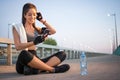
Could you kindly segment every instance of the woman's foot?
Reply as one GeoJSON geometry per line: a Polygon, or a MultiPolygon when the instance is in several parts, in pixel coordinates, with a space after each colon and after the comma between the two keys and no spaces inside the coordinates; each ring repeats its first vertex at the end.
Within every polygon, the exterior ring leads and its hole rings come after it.
{"type": "MultiPolygon", "coordinates": [[[[63,64],[59,66],[55,66],[53,72],[51,73],[62,73],[68,71],[70,68],[71,67],[67,64],[63,64]]],[[[40,72],[38,71],[40,70],[31,68],[28,66],[24,66],[24,75],[28,75],[37,74],[40,72]]],[[[40,71],[43,72],[47,72],[45,71],[40,71]]]]}
{"type": "Polygon", "coordinates": [[[71,68],[70,67],[68,64],[63,64],[59,66],[56,66],[53,72],[56,73],[62,73],[67,71],[71,68]]]}
{"type": "Polygon", "coordinates": [[[37,69],[31,68],[28,66],[24,66],[24,75],[28,75],[37,74],[39,73],[39,70],[37,69]]]}

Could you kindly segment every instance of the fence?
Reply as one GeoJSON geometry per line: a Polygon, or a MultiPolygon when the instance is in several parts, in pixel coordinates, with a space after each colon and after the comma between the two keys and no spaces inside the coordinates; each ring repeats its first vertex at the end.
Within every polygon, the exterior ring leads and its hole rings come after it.
{"type": "MultiPolygon", "coordinates": [[[[57,52],[57,51],[61,51],[62,50],[63,52],[64,50],[67,55],[67,59],[79,59],[79,55],[81,51],[79,50],[65,48],[57,46],[46,45],[44,44],[40,44],[38,45],[37,46],[37,55],[41,58],[43,58],[53,54],[57,52]]],[[[6,63],[9,65],[12,65],[13,61],[14,63],[15,61],[16,60],[18,55],[20,52],[15,49],[13,41],[9,39],[4,38],[0,38],[0,44],[7,44],[7,46],[2,46],[0,50],[0,54],[4,55],[4,57],[2,57],[2,59],[6,59],[6,63]],[[12,60],[13,59],[15,60],[12,60]]],[[[90,52],[86,52],[86,56],[89,57],[93,57],[97,56],[106,55],[105,53],[100,53],[90,52]]],[[[0,58],[1,59],[1,55],[0,58]]]]}
{"type": "MultiPolygon", "coordinates": [[[[75,59],[79,58],[79,52],[81,51],[69,49],[61,47],[48,45],[42,44],[37,45],[38,48],[37,49],[38,56],[41,58],[43,58],[52,54],[56,53],[57,51],[61,51],[62,50],[63,52],[64,50],[67,55],[67,59],[75,59]]],[[[14,49],[16,48],[12,47],[12,45],[14,45],[13,41],[9,39],[5,38],[0,38],[0,44],[8,44],[6,45],[8,46],[4,47],[5,51],[2,49],[0,49],[4,51],[4,53],[7,53],[6,57],[7,59],[7,63],[8,65],[12,65],[13,57],[12,55],[14,54],[16,58],[17,55],[16,54],[20,53],[14,49]]],[[[2,54],[2,51],[1,52],[2,54]]]]}

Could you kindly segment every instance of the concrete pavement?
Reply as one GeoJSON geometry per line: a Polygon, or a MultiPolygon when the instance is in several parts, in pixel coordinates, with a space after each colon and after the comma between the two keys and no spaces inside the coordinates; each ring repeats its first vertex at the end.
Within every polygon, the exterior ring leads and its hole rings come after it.
{"type": "Polygon", "coordinates": [[[43,73],[36,75],[31,75],[27,76],[21,75],[16,73],[15,69],[15,65],[11,66],[0,66],[0,80],[120,80],[120,56],[109,55],[105,55],[105,56],[96,57],[88,58],[88,75],[86,76],[81,76],[80,73],[80,68],[79,59],[75,60],[76,59],[72,60],[67,60],[63,63],[67,63],[70,64],[71,67],[69,71],[64,73],[59,73],[55,74],[51,73],[50,74],[46,73],[43,74],[43,73]]]}

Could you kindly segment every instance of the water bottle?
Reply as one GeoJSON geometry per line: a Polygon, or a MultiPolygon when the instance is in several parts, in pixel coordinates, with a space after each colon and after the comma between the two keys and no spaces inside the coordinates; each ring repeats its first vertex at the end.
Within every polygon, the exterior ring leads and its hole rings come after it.
{"type": "Polygon", "coordinates": [[[88,74],[87,67],[87,61],[86,57],[85,52],[81,52],[80,57],[80,74],[83,75],[87,75],[88,74]]]}

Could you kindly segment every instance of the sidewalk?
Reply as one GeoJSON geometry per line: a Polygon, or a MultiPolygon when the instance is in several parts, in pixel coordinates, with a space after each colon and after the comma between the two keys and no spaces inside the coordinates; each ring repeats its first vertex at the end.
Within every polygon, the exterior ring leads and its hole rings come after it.
{"type": "Polygon", "coordinates": [[[67,60],[63,63],[67,63],[70,64],[71,68],[68,72],[64,73],[50,74],[46,74],[44,73],[36,75],[31,75],[27,76],[21,75],[16,73],[15,69],[15,65],[11,66],[0,66],[0,80],[120,80],[120,56],[108,55],[104,56],[97,57],[89,58],[88,59],[88,75],[86,76],[82,76],[80,75],[80,71],[79,60],[67,60]]]}

